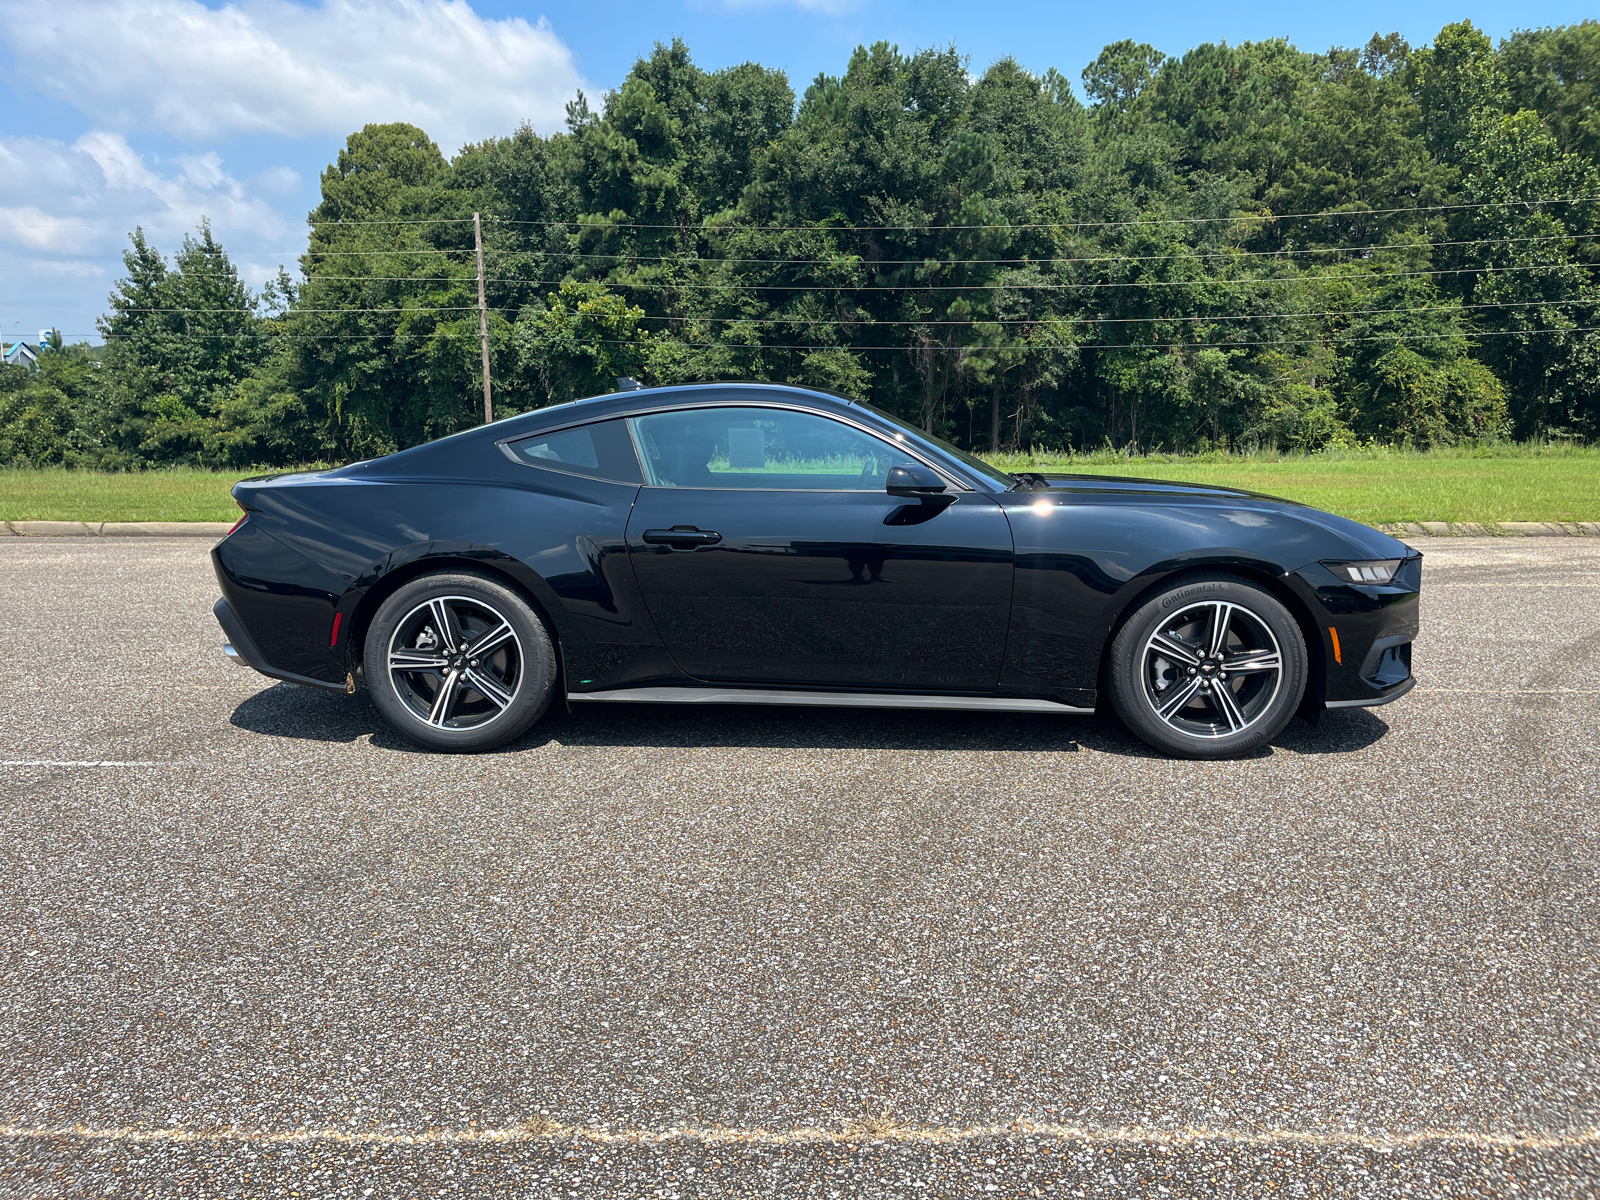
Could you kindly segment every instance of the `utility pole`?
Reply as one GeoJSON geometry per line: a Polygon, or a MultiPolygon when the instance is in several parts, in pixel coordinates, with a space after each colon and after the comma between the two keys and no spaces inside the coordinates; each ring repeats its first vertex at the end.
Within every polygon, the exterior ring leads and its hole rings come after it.
{"type": "Polygon", "coordinates": [[[493,421],[489,344],[487,321],[486,294],[480,214],[475,212],[474,219],[477,271],[478,302],[482,365],[484,420],[487,424],[493,421]]]}

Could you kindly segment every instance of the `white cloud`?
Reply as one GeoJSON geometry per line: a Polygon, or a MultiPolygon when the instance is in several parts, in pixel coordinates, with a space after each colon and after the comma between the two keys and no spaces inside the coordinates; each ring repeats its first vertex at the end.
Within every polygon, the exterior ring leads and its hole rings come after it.
{"type": "Polygon", "coordinates": [[[44,212],[31,204],[13,207],[0,207],[0,236],[18,245],[34,249],[59,249],[75,241],[81,232],[79,224],[44,212]]]}
{"type": "Polygon", "coordinates": [[[448,155],[471,140],[509,132],[524,118],[546,133],[560,126],[566,102],[583,83],[570,52],[544,21],[482,19],[464,0],[327,0],[318,8],[279,0],[246,0],[213,10],[194,0],[0,0],[0,38],[12,51],[17,79],[76,106],[100,126],[124,132],[153,129],[191,142],[262,133],[294,137],[341,137],[369,122],[406,121],[423,127],[448,155]]]}
{"type": "MultiPolygon", "coordinates": [[[[292,267],[304,239],[303,229],[274,210],[255,188],[231,177],[217,153],[186,155],[171,162],[153,162],[136,152],[120,133],[93,131],[68,144],[42,138],[0,138],[0,245],[5,246],[7,267],[0,285],[0,324],[9,340],[20,316],[22,329],[55,325],[71,336],[93,336],[93,321],[121,270],[120,255],[134,226],[141,226],[154,246],[168,255],[207,218],[244,276],[258,286],[281,264],[292,267]]],[[[282,184],[282,170],[299,180],[289,168],[272,168],[262,174],[282,184]]]]}
{"type": "Polygon", "coordinates": [[[261,194],[277,197],[289,197],[298,194],[303,178],[300,172],[286,166],[273,166],[259,173],[250,180],[250,185],[253,190],[261,194]]]}

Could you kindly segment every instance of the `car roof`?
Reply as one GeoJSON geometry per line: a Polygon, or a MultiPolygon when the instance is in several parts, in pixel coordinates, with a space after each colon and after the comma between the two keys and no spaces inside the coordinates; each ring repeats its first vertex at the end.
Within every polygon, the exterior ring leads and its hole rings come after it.
{"type": "Polygon", "coordinates": [[[724,404],[742,402],[791,404],[818,412],[850,416],[856,421],[891,435],[899,432],[888,427],[882,417],[859,402],[840,395],[795,385],[737,381],[667,385],[614,392],[520,413],[384,456],[347,465],[327,473],[333,475],[403,470],[439,455],[453,456],[469,445],[504,442],[593,421],[706,402],[724,404]]]}
{"type": "Polygon", "coordinates": [[[585,398],[520,414],[507,420],[502,437],[624,413],[713,399],[723,402],[740,399],[795,402],[825,411],[841,412],[860,408],[856,401],[833,393],[792,385],[752,382],[723,381],[638,388],[585,398]]]}

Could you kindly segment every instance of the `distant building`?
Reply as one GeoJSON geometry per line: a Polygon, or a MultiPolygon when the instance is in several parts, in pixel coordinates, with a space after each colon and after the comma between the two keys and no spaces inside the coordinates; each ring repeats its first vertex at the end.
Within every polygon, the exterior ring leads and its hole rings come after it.
{"type": "Polygon", "coordinates": [[[0,341],[0,348],[4,348],[2,357],[6,364],[26,367],[31,370],[37,370],[38,352],[34,347],[21,340],[8,347],[4,347],[4,343],[0,341]]]}

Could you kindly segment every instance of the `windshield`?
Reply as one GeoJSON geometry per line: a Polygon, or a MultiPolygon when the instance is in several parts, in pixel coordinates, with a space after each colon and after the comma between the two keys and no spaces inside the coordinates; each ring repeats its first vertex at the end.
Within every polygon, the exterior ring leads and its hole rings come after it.
{"type": "Polygon", "coordinates": [[[1000,490],[1007,490],[1017,482],[1013,476],[985,462],[981,459],[882,410],[860,401],[855,401],[859,406],[885,421],[912,434],[920,440],[936,448],[957,461],[982,480],[1000,490]]]}

